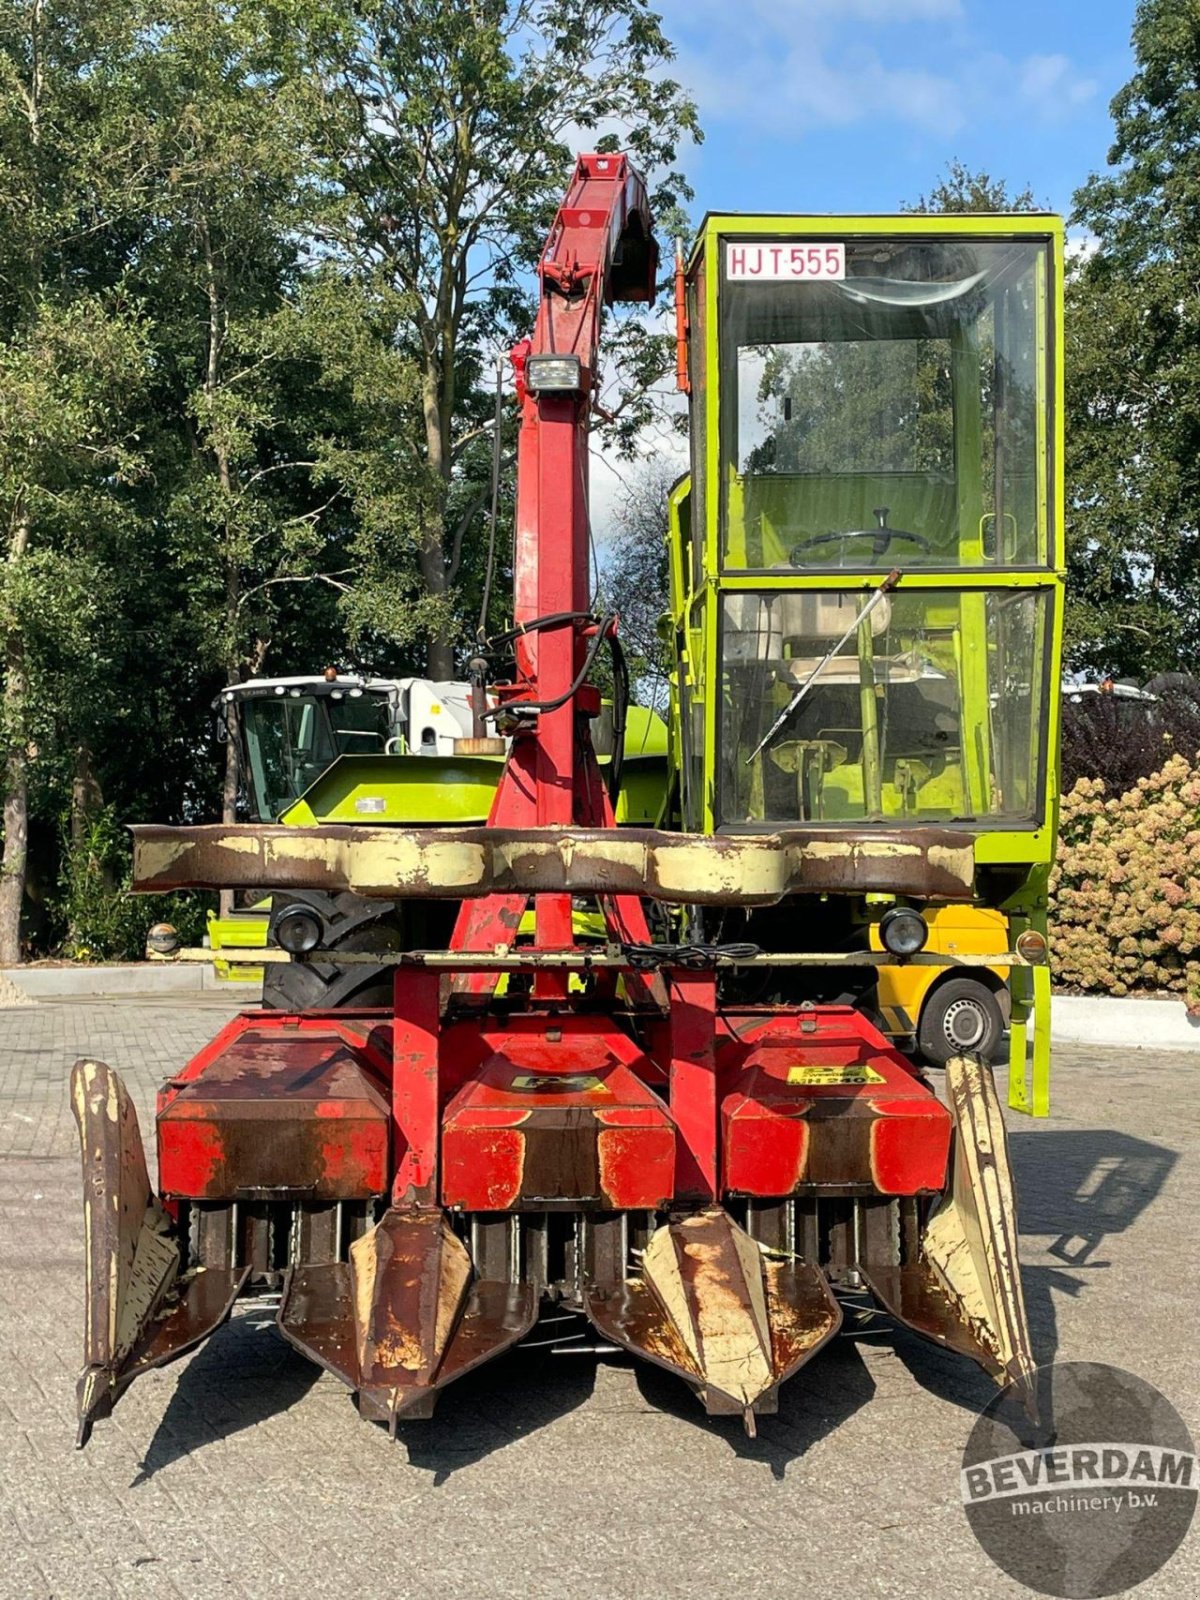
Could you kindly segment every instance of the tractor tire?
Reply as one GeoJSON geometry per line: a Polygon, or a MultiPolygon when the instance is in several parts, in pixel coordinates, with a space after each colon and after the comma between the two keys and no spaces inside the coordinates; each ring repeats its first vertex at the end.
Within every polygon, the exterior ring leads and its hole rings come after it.
{"type": "Polygon", "coordinates": [[[1002,1009],[993,990],[976,979],[957,977],[948,980],[933,990],[922,1008],[917,1035],[918,1050],[929,1064],[941,1067],[954,1056],[966,1053],[980,1054],[989,1063],[998,1049],[1005,1026],[1002,1009]]]}
{"type": "MultiPolygon", "coordinates": [[[[267,963],[263,986],[263,1008],[300,1012],[356,1007],[389,1006],[392,1002],[394,968],[388,965],[358,964],[347,966],[318,962],[267,963]]],[[[273,895],[267,946],[278,949],[273,925],[285,907],[304,903],[322,919],[321,948],[360,952],[386,952],[400,947],[401,907],[395,902],[367,899],[349,892],[333,895],[312,890],[273,895]]]]}

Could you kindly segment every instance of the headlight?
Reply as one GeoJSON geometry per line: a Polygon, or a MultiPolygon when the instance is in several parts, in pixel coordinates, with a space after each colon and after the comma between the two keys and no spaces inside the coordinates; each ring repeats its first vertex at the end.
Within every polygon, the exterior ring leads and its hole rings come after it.
{"type": "Polygon", "coordinates": [[[169,954],[176,950],[180,943],[180,937],[177,929],[169,923],[162,922],[152,926],[147,933],[146,942],[148,949],[158,954],[169,954]]]}
{"type": "Polygon", "coordinates": [[[908,907],[894,906],[885,913],[879,922],[879,932],[881,941],[888,952],[897,956],[912,956],[924,949],[928,936],[928,927],[923,917],[916,911],[908,907]]]}
{"type": "Polygon", "coordinates": [[[1015,946],[1016,952],[1031,964],[1041,964],[1046,961],[1048,952],[1047,940],[1041,932],[1032,928],[1027,928],[1018,936],[1015,946]]]}
{"type": "Polygon", "coordinates": [[[570,355],[543,354],[528,357],[525,370],[525,384],[532,394],[554,393],[578,393],[582,388],[582,365],[578,356],[570,355]]]}
{"type": "Polygon", "coordinates": [[[320,944],[322,932],[322,922],[318,915],[304,903],[286,906],[276,919],[273,931],[279,946],[289,953],[295,955],[310,952],[320,944]]]}

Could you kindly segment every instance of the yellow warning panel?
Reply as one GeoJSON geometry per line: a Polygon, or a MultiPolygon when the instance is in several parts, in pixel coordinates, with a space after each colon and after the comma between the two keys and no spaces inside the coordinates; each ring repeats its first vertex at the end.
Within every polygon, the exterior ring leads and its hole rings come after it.
{"type": "Polygon", "coordinates": [[[574,1093],[591,1093],[603,1089],[602,1079],[592,1074],[561,1074],[541,1073],[515,1075],[511,1081],[510,1089],[523,1092],[574,1093]]]}
{"type": "Polygon", "coordinates": [[[853,1086],[886,1083],[885,1077],[869,1066],[861,1063],[841,1066],[813,1065],[792,1067],[788,1070],[786,1082],[793,1085],[826,1086],[853,1086]]]}

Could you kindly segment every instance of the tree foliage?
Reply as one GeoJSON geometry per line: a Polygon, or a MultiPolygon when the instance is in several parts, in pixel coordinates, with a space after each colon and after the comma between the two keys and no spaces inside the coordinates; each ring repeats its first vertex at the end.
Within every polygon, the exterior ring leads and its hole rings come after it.
{"type": "MultiPolygon", "coordinates": [[[[354,19],[316,41],[314,57],[330,106],[324,176],[336,199],[321,222],[320,241],[371,300],[387,351],[402,350],[414,365],[417,389],[404,397],[419,425],[405,427],[401,454],[385,446],[343,461],[352,470],[341,480],[366,530],[378,526],[381,507],[401,494],[409,511],[401,522],[389,517],[385,562],[368,551],[350,611],[357,631],[394,629],[399,618],[427,641],[430,676],[452,676],[466,570],[479,549],[489,454],[476,448],[492,427],[487,378],[495,356],[529,326],[528,280],[571,169],[574,148],[595,133],[598,149],[626,149],[654,182],[654,203],[661,213],[689,194],[675,164],[680,141],[698,134],[694,105],[667,71],[674,51],[645,0],[479,0],[447,6],[440,0],[371,0],[354,19]]],[[[625,425],[635,428],[654,354],[665,369],[668,355],[641,323],[630,321],[609,357],[633,367],[625,425]]]]}
{"type": "Polygon", "coordinates": [[[1123,795],[1141,779],[1159,770],[1170,755],[1179,753],[1190,763],[1200,761],[1200,681],[1187,675],[1170,673],[1151,679],[1147,686],[1156,697],[1153,702],[1126,698],[1107,692],[1064,694],[1062,708],[1061,788],[1068,793],[1080,778],[1099,779],[1111,795],[1123,795]]]}
{"type": "Polygon", "coordinates": [[[1015,192],[1010,190],[1007,180],[994,178],[984,170],[973,171],[960,160],[954,159],[948,165],[946,171],[929,192],[902,209],[910,212],[934,214],[1032,212],[1050,209],[1036,200],[1031,186],[1027,184],[1015,192]]]}
{"type": "Polygon", "coordinates": [[[644,703],[661,705],[672,660],[660,631],[660,621],[669,611],[667,538],[668,530],[668,496],[679,470],[659,457],[637,463],[630,470],[614,513],[615,531],[601,561],[601,588],[605,607],[620,615],[620,634],[629,662],[630,675],[644,703]]]}
{"type": "MultiPolygon", "coordinates": [[[[454,675],[457,647],[473,638],[483,594],[495,422],[495,359],[529,326],[531,270],[579,146],[629,149],[652,181],[661,216],[687,194],[676,159],[681,142],[698,134],[693,105],[668,71],[673,49],[645,0],[254,0],[79,0],[64,10],[41,0],[0,0],[0,640],[3,656],[0,774],[5,804],[0,961],[64,935],[70,948],[95,948],[101,887],[122,881],[111,818],[197,819],[233,809],[235,771],[227,763],[223,798],[208,703],[223,682],[257,672],[313,671],[328,663],[454,675]]],[[[617,332],[617,410],[627,434],[645,413],[647,376],[669,364],[669,349],[650,327],[632,320],[617,332]]],[[[516,416],[510,400],[501,409],[497,576],[488,605],[493,627],[506,609],[516,416]]]]}
{"type": "Polygon", "coordinates": [[[118,83],[133,46],[132,16],[127,6],[83,4],[68,16],[37,0],[5,0],[0,7],[0,525],[4,540],[0,592],[4,679],[0,737],[4,799],[4,843],[0,882],[0,962],[21,959],[20,919],[30,867],[30,798],[42,777],[69,762],[87,741],[79,710],[98,633],[119,589],[110,580],[127,539],[120,498],[145,469],[133,415],[149,369],[149,346],[140,306],[131,300],[107,233],[135,189],[118,83]]]}
{"type": "Polygon", "coordinates": [[[1200,142],[1200,23],[1190,0],[1141,0],[1134,20],[1135,75],[1113,100],[1114,138],[1105,171],[1092,177],[1077,195],[1074,221],[1091,235],[1091,247],[1072,275],[1068,312],[1068,477],[1070,485],[1069,647],[1072,664],[1137,675],[1193,665],[1200,642],[1200,304],[1200,172],[1195,158],[1200,142]]]}

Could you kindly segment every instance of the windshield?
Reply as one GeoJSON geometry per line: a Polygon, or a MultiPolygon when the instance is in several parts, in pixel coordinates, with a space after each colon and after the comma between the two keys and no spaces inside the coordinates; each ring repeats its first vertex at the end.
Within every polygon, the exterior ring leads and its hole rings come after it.
{"type": "Polygon", "coordinates": [[[864,594],[822,591],[728,595],[724,600],[721,635],[722,673],[719,820],[723,825],[773,825],[810,821],[1029,821],[1041,812],[1049,603],[1045,590],[977,591],[900,591],[882,597],[863,620],[864,594]],[[771,728],[805,683],[807,690],[778,730],[771,728]],[[849,629],[850,638],[826,665],[820,663],[849,629]]]}
{"type": "Polygon", "coordinates": [[[762,570],[832,568],[863,570],[1037,565],[1047,559],[1048,513],[1039,476],[1046,429],[1047,245],[1040,241],[913,240],[878,238],[829,247],[829,273],[802,282],[772,279],[772,258],[804,253],[748,244],[726,243],[721,317],[722,460],[728,464],[724,485],[723,552],[726,567],[762,570]]]}
{"type": "Polygon", "coordinates": [[[340,755],[383,753],[389,728],[387,700],[381,696],[361,693],[317,696],[291,693],[246,699],[241,707],[253,809],[262,821],[279,817],[340,755]]]}

